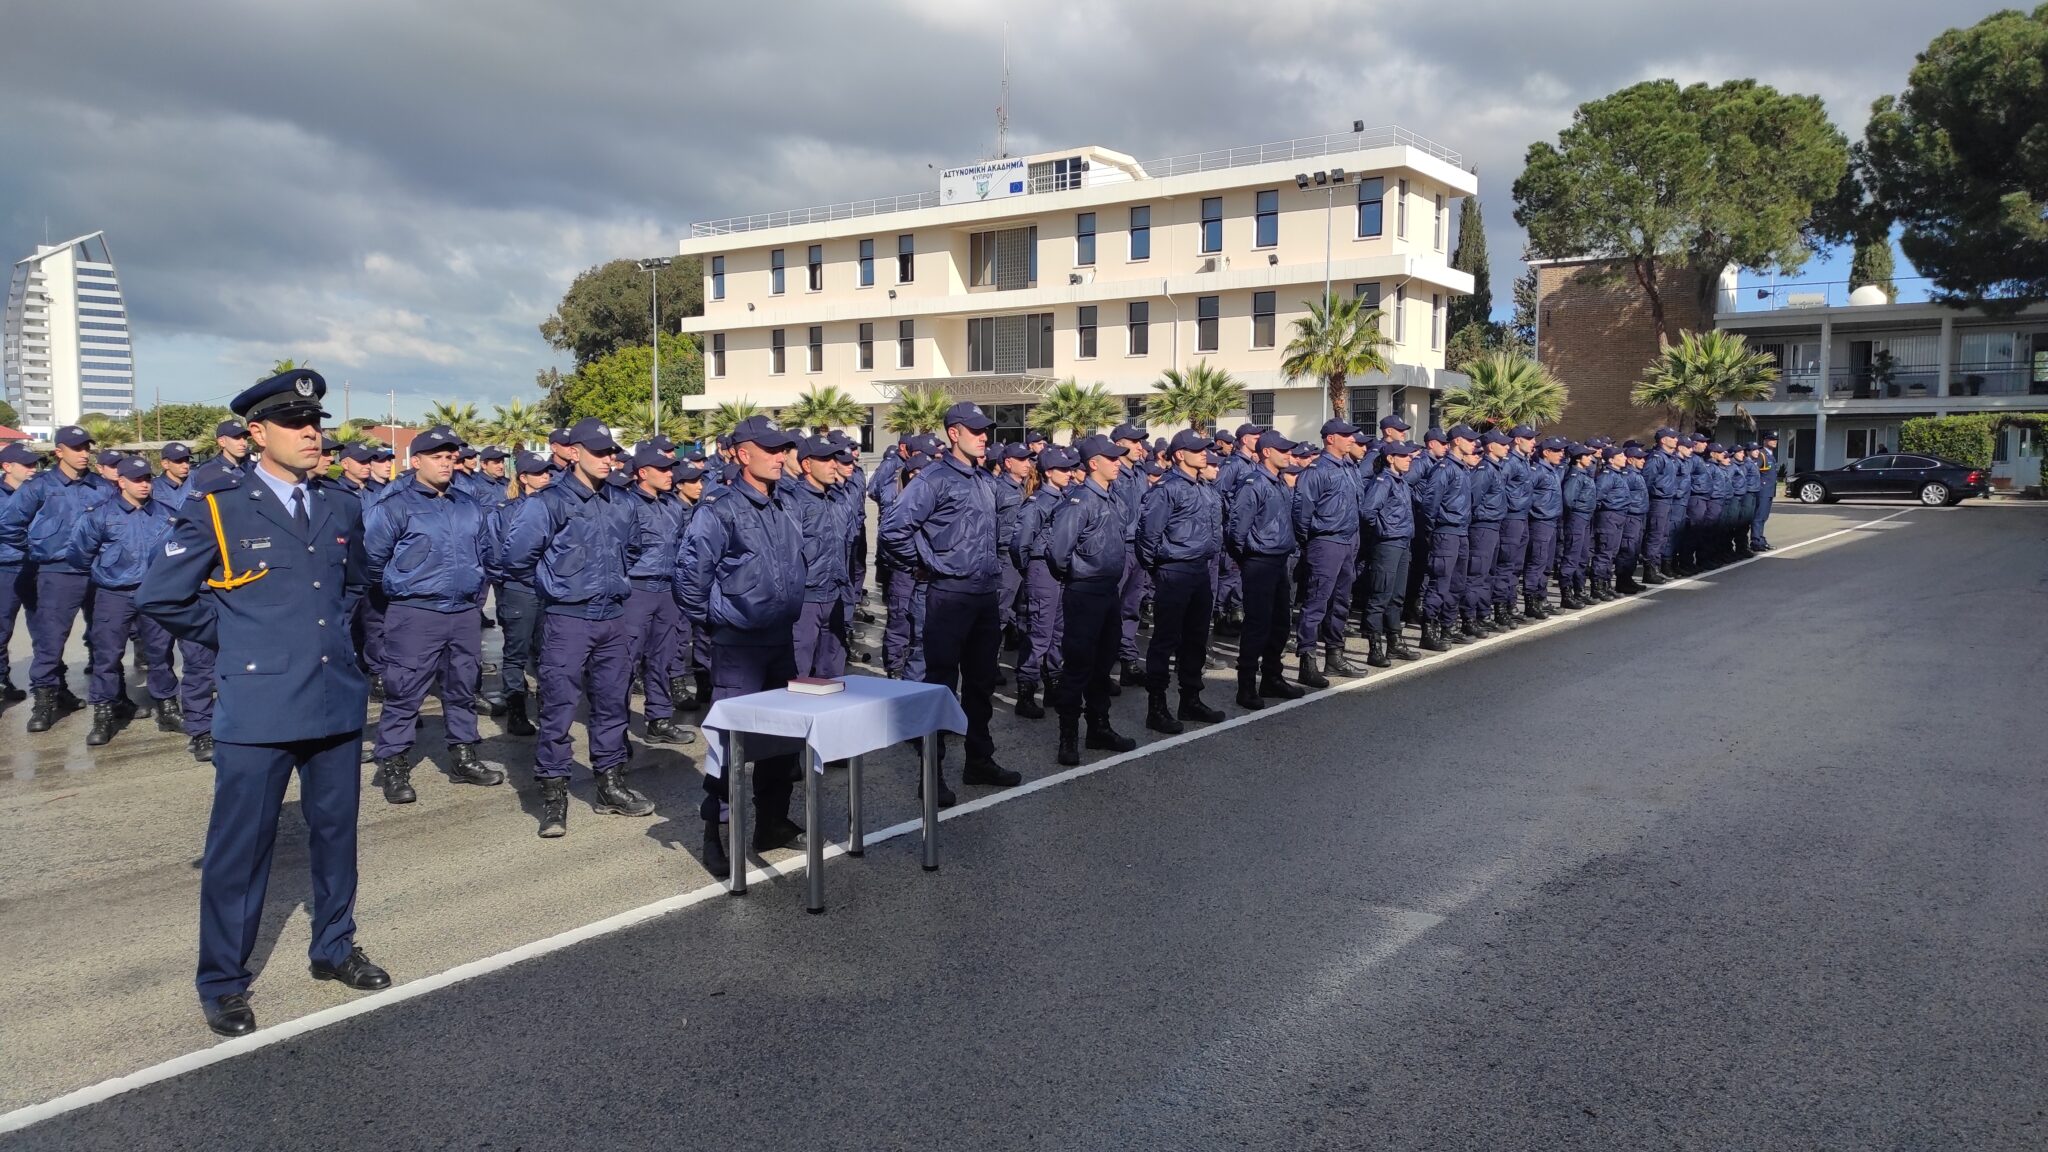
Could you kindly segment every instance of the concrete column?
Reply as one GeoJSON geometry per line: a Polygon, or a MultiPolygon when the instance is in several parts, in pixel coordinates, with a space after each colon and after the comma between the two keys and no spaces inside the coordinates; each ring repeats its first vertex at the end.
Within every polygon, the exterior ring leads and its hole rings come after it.
{"type": "Polygon", "coordinates": [[[1378,387],[1376,403],[1377,410],[1381,416],[1392,414],[1392,402],[1393,388],[1391,384],[1382,384],[1378,387]]]}
{"type": "Polygon", "coordinates": [[[1954,319],[1952,315],[1943,315],[1940,325],[1938,355],[1937,390],[1934,395],[1945,397],[1950,395],[1951,381],[1954,353],[1954,319]]]}
{"type": "Polygon", "coordinates": [[[1815,459],[1805,466],[1817,469],[1832,467],[1828,450],[1827,427],[1827,417],[1825,412],[1817,410],[1814,417],[1815,443],[1815,459]]]}
{"type": "Polygon", "coordinates": [[[1816,387],[1816,399],[1824,401],[1830,396],[1832,376],[1832,318],[1824,318],[1821,323],[1820,338],[1820,377],[1816,387]]]}

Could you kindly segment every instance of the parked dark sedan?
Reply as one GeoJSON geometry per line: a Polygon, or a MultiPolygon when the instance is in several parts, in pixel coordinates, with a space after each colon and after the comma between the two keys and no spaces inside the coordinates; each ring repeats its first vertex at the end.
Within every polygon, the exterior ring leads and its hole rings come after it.
{"type": "Polygon", "coordinates": [[[1870,497],[1912,497],[1929,506],[1954,505],[1969,497],[1987,495],[1990,485],[1987,471],[1932,456],[1913,454],[1883,454],[1866,457],[1837,469],[1799,472],[1788,479],[1787,494],[1805,504],[1830,503],[1843,498],[1870,497]]]}

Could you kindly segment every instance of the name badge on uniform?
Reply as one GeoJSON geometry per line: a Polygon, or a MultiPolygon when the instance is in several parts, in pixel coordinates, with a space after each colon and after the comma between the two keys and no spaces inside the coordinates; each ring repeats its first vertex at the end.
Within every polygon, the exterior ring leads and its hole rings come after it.
{"type": "Polygon", "coordinates": [[[240,548],[246,551],[263,550],[271,547],[271,541],[268,537],[264,538],[243,539],[239,541],[240,548]]]}

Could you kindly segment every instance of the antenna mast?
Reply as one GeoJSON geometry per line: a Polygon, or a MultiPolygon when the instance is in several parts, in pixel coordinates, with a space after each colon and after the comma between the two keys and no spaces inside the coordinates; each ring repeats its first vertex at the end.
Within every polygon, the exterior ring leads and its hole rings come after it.
{"type": "Polygon", "coordinates": [[[997,111],[996,159],[1007,158],[1007,143],[1009,87],[1008,37],[1007,22],[1003,26],[1001,95],[997,111]]]}

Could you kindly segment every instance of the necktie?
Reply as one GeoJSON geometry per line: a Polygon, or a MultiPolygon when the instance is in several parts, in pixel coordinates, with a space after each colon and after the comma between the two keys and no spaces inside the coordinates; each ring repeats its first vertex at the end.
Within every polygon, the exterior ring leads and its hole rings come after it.
{"type": "Polygon", "coordinates": [[[305,490],[295,486],[293,490],[293,506],[292,513],[295,526],[302,536],[310,534],[310,521],[305,506],[305,490]]]}

